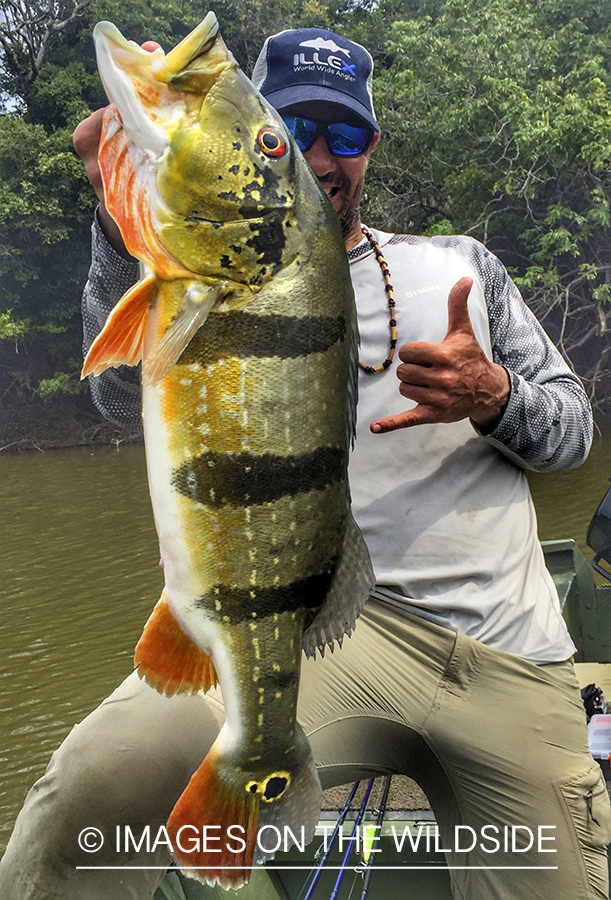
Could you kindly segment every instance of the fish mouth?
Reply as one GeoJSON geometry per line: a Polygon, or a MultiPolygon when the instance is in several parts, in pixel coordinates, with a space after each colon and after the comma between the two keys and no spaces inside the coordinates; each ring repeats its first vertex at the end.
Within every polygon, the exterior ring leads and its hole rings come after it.
{"type": "Polygon", "coordinates": [[[209,219],[203,216],[193,215],[189,216],[187,221],[192,222],[199,222],[217,228],[230,225],[234,225],[244,220],[246,220],[253,224],[262,223],[272,218],[278,212],[275,210],[270,210],[263,212],[246,208],[240,210],[240,214],[238,217],[224,220],[217,220],[209,219]]]}

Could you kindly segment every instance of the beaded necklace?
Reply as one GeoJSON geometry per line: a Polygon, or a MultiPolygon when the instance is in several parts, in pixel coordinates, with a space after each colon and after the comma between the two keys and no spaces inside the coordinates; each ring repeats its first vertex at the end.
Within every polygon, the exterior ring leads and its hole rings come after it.
{"type": "Polygon", "coordinates": [[[393,287],[390,280],[390,272],[386,261],[379,245],[371,233],[365,226],[361,225],[362,232],[373,248],[385,282],[385,290],[387,295],[390,319],[389,318],[390,334],[389,349],[388,356],[381,365],[375,366],[366,365],[359,360],[359,367],[367,374],[372,375],[384,371],[390,367],[394,358],[397,340],[396,333],[396,323],[395,303],[393,291],[393,287]]]}

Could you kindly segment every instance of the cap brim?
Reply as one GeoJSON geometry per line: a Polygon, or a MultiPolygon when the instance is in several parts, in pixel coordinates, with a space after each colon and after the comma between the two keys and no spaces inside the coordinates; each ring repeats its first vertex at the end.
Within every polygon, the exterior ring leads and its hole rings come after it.
{"type": "Polygon", "coordinates": [[[374,131],[379,132],[380,127],[367,108],[352,96],[347,94],[336,88],[330,88],[317,84],[313,85],[302,84],[263,94],[265,98],[275,109],[280,110],[304,102],[315,102],[319,101],[335,103],[344,107],[364,120],[374,131]]]}

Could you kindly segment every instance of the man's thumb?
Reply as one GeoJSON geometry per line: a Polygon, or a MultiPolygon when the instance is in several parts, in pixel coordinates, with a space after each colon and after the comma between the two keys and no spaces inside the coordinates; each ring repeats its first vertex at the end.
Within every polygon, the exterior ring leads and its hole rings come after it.
{"type": "Polygon", "coordinates": [[[454,285],[450,292],[448,300],[448,329],[446,335],[446,340],[452,333],[465,332],[473,332],[468,310],[468,299],[473,282],[473,279],[469,277],[463,277],[454,285]]]}

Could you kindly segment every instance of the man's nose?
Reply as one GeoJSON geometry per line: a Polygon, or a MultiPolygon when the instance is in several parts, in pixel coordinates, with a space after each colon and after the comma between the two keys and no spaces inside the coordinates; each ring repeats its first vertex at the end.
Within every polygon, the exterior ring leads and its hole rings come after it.
{"type": "Polygon", "coordinates": [[[320,134],[310,149],[304,153],[305,158],[316,175],[320,178],[336,171],[337,167],[337,158],[330,153],[327,143],[323,135],[320,134]]]}

